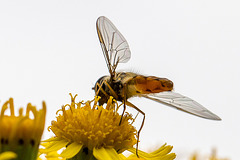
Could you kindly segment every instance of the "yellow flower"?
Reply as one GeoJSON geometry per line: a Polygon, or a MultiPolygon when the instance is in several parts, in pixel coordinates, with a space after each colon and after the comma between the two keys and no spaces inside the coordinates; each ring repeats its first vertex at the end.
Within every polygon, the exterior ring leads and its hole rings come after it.
{"type": "Polygon", "coordinates": [[[45,122],[46,110],[46,106],[44,101],[43,104],[43,108],[37,112],[36,108],[29,103],[26,110],[26,115],[23,115],[23,108],[19,108],[19,116],[15,116],[14,109],[13,99],[11,98],[6,102],[4,103],[1,110],[0,121],[0,129],[1,127],[0,134],[1,143],[0,146],[0,153],[4,153],[5,155],[10,155],[8,151],[11,151],[17,154],[17,159],[22,159],[26,160],[30,159],[33,160],[37,158],[39,144],[43,131],[45,122]],[[5,111],[9,108],[10,110],[10,115],[5,115],[5,111]],[[31,111],[35,119],[31,119],[29,116],[29,115],[31,111]],[[5,153],[6,152],[9,154],[5,153]]]}
{"type": "MultiPolygon", "coordinates": [[[[49,139],[44,141],[43,146],[46,148],[40,151],[48,155],[59,150],[64,149],[59,156],[69,159],[88,159],[95,160],[93,159],[106,160],[120,160],[124,158],[128,159],[120,153],[128,149],[131,152],[136,153],[136,151],[133,147],[137,142],[136,138],[137,136],[137,131],[133,125],[134,120],[131,114],[127,113],[122,116],[118,114],[118,110],[121,105],[118,105],[116,101],[111,97],[108,101],[106,107],[101,106],[97,105],[100,98],[96,97],[93,101],[88,101],[85,103],[81,102],[77,103],[75,101],[76,96],[73,97],[70,93],[71,97],[71,104],[64,105],[60,111],[63,113],[59,114],[56,121],[52,121],[52,125],[48,128],[55,134],[55,137],[49,139]],[[121,124],[120,124],[121,117],[122,119],[121,124]]],[[[145,153],[150,157],[153,155],[158,155],[159,151],[155,151],[157,153],[149,154],[139,151],[139,157],[144,157],[145,153]]],[[[161,156],[166,155],[171,151],[171,148],[169,152],[161,152],[161,156]]]]}

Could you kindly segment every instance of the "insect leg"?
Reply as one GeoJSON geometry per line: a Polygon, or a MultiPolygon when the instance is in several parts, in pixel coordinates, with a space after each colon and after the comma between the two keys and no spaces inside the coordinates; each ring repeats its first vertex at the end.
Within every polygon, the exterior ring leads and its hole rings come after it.
{"type": "Polygon", "coordinates": [[[112,96],[116,99],[118,99],[118,95],[116,93],[112,88],[107,82],[107,81],[102,82],[106,85],[107,85],[107,86],[112,94],[112,96]]]}
{"type": "Polygon", "coordinates": [[[124,103],[123,108],[124,106],[123,110],[120,121],[119,125],[121,125],[121,124],[123,117],[124,114],[126,109],[126,103],[127,99],[126,94],[126,84],[124,84],[123,89],[123,96],[124,94],[123,99],[123,105],[124,103]]]}
{"type": "Polygon", "coordinates": [[[99,93],[100,91],[101,89],[101,91],[106,97],[109,96],[102,88],[102,87],[104,83],[103,81],[100,85],[97,81],[97,84],[96,85],[100,88],[96,91],[95,92],[96,97],[99,93]]]}
{"type": "Polygon", "coordinates": [[[123,116],[124,115],[126,108],[126,102],[127,101],[123,100],[124,105],[122,106],[124,107],[121,117],[119,124],[120,126],[123,118],[123,116]]]}
{"type": "Polygon", "coordinates": [[[138,155],[138,145],[140,133],[143,127],[145,120],[145,113],[142,111],[137,107],[133,104],[127,101],[126,100],[126,105],[131,107],[135,109],[143,115],[143,118],[142,123],[138,131],[137,136],[136,152],[137,157],[138,155]]]}
{"type": "MultiPolygon", "coordinates": [[[[126,88],[124,84],[123,93],[124,91],[124,101],[123,99],[124,106],[123,104],[124,107],[121,117],[119,124],[120,125],[121,125],[122,119],[126,109],[126,103],[125,105],[126,100],[126,96],[125,93],[126,95],[125,88],[126,88]]],[[[116,93],[109,84],[105,81],[104,82],[107,86],[115,99],[118,99],[118,95],[116,93]]]]}

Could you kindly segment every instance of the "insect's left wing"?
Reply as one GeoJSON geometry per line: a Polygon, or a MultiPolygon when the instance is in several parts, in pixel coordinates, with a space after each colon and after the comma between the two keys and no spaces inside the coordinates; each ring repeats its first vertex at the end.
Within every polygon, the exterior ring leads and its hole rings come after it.
{"type": "Polygon", "coordinates": [[[189,98],[178,93],[177,93],[170,91],[165,91],[167,92],[162,92],[154,94],[149,94],[141,95],[144,97],[155,101],[161,103],[175,108],[188,113],[204,118],[214,120],[220,120],[222,119],[207,109],[197,102],[189,98]]]}
{"type": "Polygon", "coordinates": [[[130,51],[129,46],[126,40],[123,36],[114,25],[110,20],[103,16],[102,16],[97,19],[96,28],[97,26],[97,31],[100,42],[103,52],[105,59],[107,63],[110,74],[113,75],[118,64],[119,63],[125,63],[129,60],[131,56],[131,52],[130,51]]]}

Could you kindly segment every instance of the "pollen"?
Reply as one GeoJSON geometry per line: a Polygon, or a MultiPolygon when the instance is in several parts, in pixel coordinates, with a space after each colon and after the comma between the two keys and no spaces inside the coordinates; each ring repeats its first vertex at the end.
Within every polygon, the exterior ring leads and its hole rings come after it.
{"type": "Polygon", "coordinates": [[[91,101],[87,101],[86,103],[81,102],[75,103],[76,94],[74,97],[70,94],[71,98],[71,104],[68,104],[62,107],[57,113],[61,111],[61,114],[58,114],[55,121],[52,121],[51,125],[48,129],[52,130],[56,137],[62,139],[71,143],[77,143],[81,145],[91,151],[94,149],[107,148],[112,148],[119,153],[123,152],[123,151],[133,147],[133,145],[137,143],[136,137],[137,135],[137,130],[131,124],[135,121],[131,114],[125,113],[123,116],[118,113],[118,110],[121,105],[118,105],[116,101],[111,97],[108,101],[105,107],[97,105],[100,97],[95,97],[95,99],[91,101]]]}

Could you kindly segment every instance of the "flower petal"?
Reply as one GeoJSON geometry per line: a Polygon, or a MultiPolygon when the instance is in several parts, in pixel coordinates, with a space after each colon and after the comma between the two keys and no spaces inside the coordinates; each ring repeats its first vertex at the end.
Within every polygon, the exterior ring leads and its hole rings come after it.
{"type": "Polygon", "coordinates": [[[60,157],[58,153],[56,152],[58,151],[53,151],[55,152],[50,152],[45,155],[45,156],[47,159],[48,160],[51,158],[53,159],[54,158],[59,158],[60,157]]]}
{"type": "Polygon", "coordinates": [[[50,143],[49,144],[46,148],[45,150],[44,148],[44,152],[46,153],[50,152],[57,151],[62,148],[66,146],[69,142],[67,141],[62,140],[60,141],[54,141],[50,143]]]}
{"type": "Polygon", "coordinates": [[[74,142],[75,143],[72,143],[65,148],[67,149],[63,150],[63,152],[59,155],[62,157],[67,158],[71,158],[77,154],[82,148],[83,145],[82,145],[78,143],[74,142]]]}
{"type": "Polygon", "coordinates": [[[58,137],[52,137],[50,138],[42,141],[40,141],[44,143],[45,142],[49,142],[62,140],[62,138],[58,137]]]}
{"type": "Polygon", "coordinates": [[[0,160],[8,160],[9,158],[9,160],[17,157],[17,154],[13,153],[15,152],[6,151],[8,152],[4,152],[0,154],[0,160]]]}
{"type": "Polygon", "coordinates": [[[119,156],[116,151],[112,148],[108,149],[106,149],[102,147],[103,148],[98,149],[94,148],[93,150],[93,154],[96,159],[101,160],[121,160],[119,156]]]}
{"type": "MultiPolygon", "coordinates": [[[[149,153],[144,152],[140,150],[138,150],[138,155],[141,157],[148,158],[152,157],[149,155],[149,153]]],[[[129,152],[133,153],[134,156],[136,153],[136,149],[134,148],[129,148],[128,151],[131,151],[129,152]]]]}
{"type": "MultiPolygon", "coordinates": [[[[159,159],[164,160],[171,160],[175,159],[176,156],[175,153],[170,153],[173,147],[165,144],[164,145],[160,147],[160,148],[155,151],[150,153],[146,153],[140,150],[138,150],[138,153],[139,157],[140,157],[147,160],[155,160],[159,159]]],[[[136,150],[135,148],[131,148],[127,150],[133,153],[133,155],[129,156],[128,159],[131,159],[138,156],[134,155],[136,154],[136,150]]]]}

